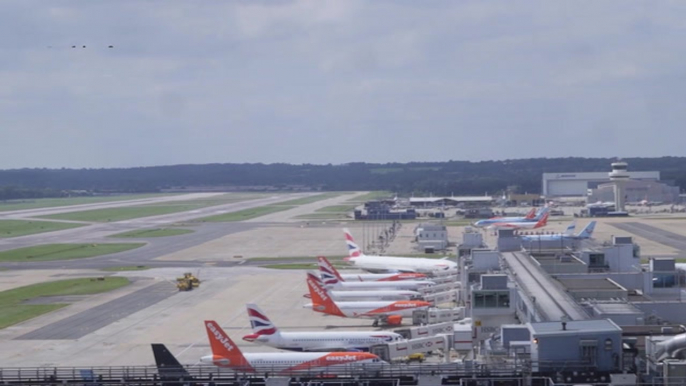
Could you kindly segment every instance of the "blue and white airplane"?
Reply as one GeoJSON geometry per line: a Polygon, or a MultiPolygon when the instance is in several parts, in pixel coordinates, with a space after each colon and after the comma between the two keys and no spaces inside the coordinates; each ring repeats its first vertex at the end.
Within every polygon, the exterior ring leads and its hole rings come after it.
{"type": "Polygon", "coordinates": [[[556,234],[540,235],[524,235],[520,236],[523,241],[549,241],[572,240],[587,239],[591,238],[597,221],[591,221],[585,228],[581,230],[578,234],[574,235],[573,232],[575,228],[575,224],[573,223],[567,227],[565,233],[556,234]]]}
{"type": "Polygon", "coordinates": [[[535,223],[539,221],[543,216],[543,215],[549,211],[549,207],[545,207],[535,213],[533,208],[526,216],[522,217],[498,217],[476,221],[473,225],[477,227],[485,227],[496,224],[505,223],[524,223],[531,222],[535,223]]]}

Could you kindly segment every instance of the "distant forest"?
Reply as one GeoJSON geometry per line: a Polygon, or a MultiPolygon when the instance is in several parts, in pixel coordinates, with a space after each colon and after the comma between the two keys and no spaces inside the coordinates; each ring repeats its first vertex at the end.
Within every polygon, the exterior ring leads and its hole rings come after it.
{"type": "MultiPolygon", "coordinates": [[[[82,190],[92,192],[156,192],[168,189],[205,189],[216,187],[239,190],[293,190],[298,189],[331,191],[348,190],[385,190],[401,194],[468,195],[498,194],[510,186],[517,186],[519,192],[540,193],[542,172],[572,172],[609,171],[612,158],[536,158],[514,160],[473,162],[465,161],[394,163],[379,164],[367,163],[352,163],[340,165],[242,164],[220,164],[186,165],[107,169],[22,169],[0,170],[0,199],[51,197],[65,195],[65,191],[82,190]]],[[[686,187],[686,157],[663,157],[659,158],[624,158],[632,171],[660,171],[662,180],[671,180],[679,187],[686,187]]]]}

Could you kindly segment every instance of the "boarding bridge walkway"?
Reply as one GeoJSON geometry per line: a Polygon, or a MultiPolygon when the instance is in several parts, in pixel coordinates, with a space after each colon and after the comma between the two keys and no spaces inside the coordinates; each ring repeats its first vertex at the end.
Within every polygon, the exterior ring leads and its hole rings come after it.
{"type": "Polygon", "coordinates": [[[502,252],[501,256],[510,268],[514,279],[527,297],[535,304],[536,314],[533,319],[540,321],[579,320],[584,320],[589,318],[588,314],[565,292],[563,287],[538,265],[532,257],[523,252],[502,252]]]}

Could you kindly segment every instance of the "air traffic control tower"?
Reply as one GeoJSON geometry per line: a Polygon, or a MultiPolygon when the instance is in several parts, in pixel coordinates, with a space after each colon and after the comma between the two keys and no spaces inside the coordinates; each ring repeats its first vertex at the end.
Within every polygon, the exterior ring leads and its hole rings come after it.
{"type": "Polygon", "coordinates": [[[612,170],[609,174],[610,180],[614,184],[615,208],[615,212],[625,212],[625,185],[629,178],[629,174],[627,170],[628,166],[627,162],[615,162],[611,164],[612,170]]]}

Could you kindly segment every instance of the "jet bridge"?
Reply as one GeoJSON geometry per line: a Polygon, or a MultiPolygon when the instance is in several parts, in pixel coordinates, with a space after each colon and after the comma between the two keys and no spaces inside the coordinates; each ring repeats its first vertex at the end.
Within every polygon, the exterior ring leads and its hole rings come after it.
{"type": "Polygon", "coordinates": [[[449,334],[439,335],[431,337],[412,339],[404,341],[390,343],[371,346],[369,352],[378,356],[383,360],[388,361],[395,359],[406,357],[413,354],[430,352],[441,349],[447,359],[449,356],[450,344],[452,340],[452,333],[449,334]]]}

